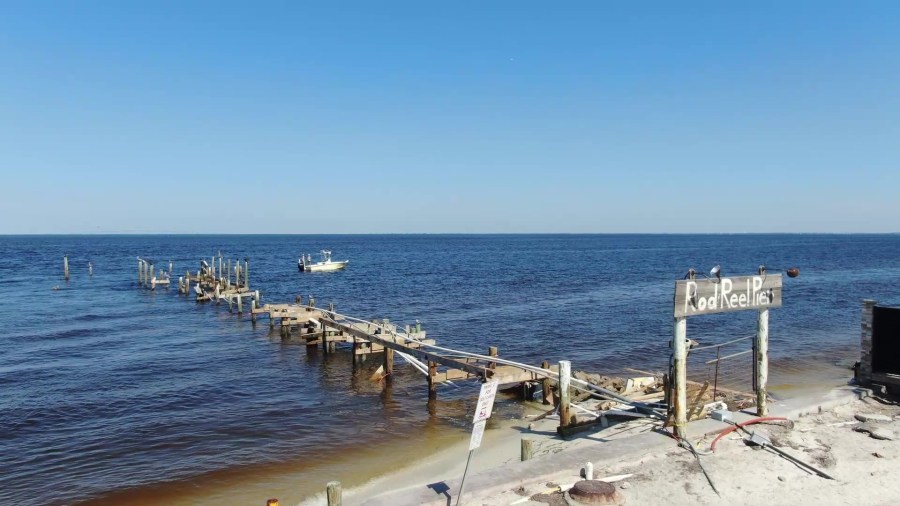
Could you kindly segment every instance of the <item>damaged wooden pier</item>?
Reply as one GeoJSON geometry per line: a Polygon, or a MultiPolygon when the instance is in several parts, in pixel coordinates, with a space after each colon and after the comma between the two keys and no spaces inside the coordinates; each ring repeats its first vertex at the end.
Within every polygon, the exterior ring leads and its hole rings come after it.
{"type": "MultiPolygon", "coordinates": [[[[245,313],[245,298],[249,316],[255,326],[259,318],[267,318],[272,332],[278,326],[282,340],[296,342],[312,347],[321,346],[323,353],[335,353],[339,346],[352,351],[354,368],[372,354],[380,354],[382,362],[372,379],[383,379],[386,386],[392,381],[395,361],[398,357],[426,376],[429,399],[436,399],[439,385],[461,380],[496,381],[500,384],[517,388],[521,399],[533,399],[539,391],[542,402],[558,410],[560,417],[559,432],[564,435],[600,423],[601,413],[595,414],[573,403],[573,394],[604,399],[618,406],[629,406],[641,415],[665,419],[665,408],[655,403],[645,403],[572,376],[569,361],[552,365],[546,360],[538,367],[501,358],[497,347],[489,347],[486,354],[471,353],[438,346],[435,340],[428,338],[418,322],[400,328],[388,320],[365,320],[337,313],[333,304],[320,309],[311,295],[305,303],[300,296],[292,303],[261,304],[260,291],[251,289],[249,282],[249,259],[233,262],[219,254],[201,262],[197,272],[188,272],[178,278],[178,292],[186,297],[193,294],[196,302],[227,302],[231,312],[245,313]],[[574,408],[591,416],[577,418],[574,408]]],[[[154,277],[153,263],[139,258],[139,284],[145,286],[150,282],[154,288],[163,278],[167,286],[173,268],[154,277]]]]}

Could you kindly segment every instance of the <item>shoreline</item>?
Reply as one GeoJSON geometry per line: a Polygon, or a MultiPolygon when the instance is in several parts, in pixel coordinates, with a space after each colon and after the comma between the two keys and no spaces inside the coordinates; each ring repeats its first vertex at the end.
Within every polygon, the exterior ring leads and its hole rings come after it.
{"type": "MultiPolygon", "coordinates": [[[[535,417],[548,409],[539,403],[528,402],[528,413],[519,419],[499,421],[486,430],[481,447],[474,452],[467,477],[520,463],[521,438],[532,440],[533,456],[530,462],[541,462],[542,458],[563,452],[570,453],[580,449],[651,432],[658,424],[644,419],[618,423],[604,429],[597,427],[566,440],[557,437],[558,415],[554,414],[535,422],[535,417]]],[[[407,492],[413,493],[430,484],[451,484],[448,493],[454,498],[457,490],[452,484],[459,482],[464,470],[468,451],[469,433],[465,432],[456,442],[439,452],[429,455],[402,468],[374,477],[362,485],[344,488],[343,499],[345,505],[378,504],[379,496],[393,496],[407,492]]],[[[847,385],[848,376],[835,377],[834,373],[843,369],[832,366],[798,376],[797,372],[783,373],[780,379],[784,381],[772,389],[775,398],[774,405],[784,406],[819,398],[847,385]],[[792,380],[804,379],[800,383],[792,380]]],[[[325,504],[324,486],[321,492],[298,503],[298,506],[311,506],[325,504]]],[[[433,490],[444,488],[438,485],[433,490]]]]}
{"type": "MultiPolygon", "coordinates": [[[[313,462],[282,462],[226,471],[191,481],[156,485],[138,490],[124,490],[84,504],[99,504],[117,498],[138,506],[164,503],[174,505],[265,504],[267,498],[278,498],[280,504],[307,506],[324,504],[325,486],[331,480],[342,482],[345,505],[361,504],[372,497],[436,482],[457,480],[462,476],[468,452],[470,427],[440,421],[428,425],[406,437],[371,445],[361,444],[324,453],[313,462]]],[[[564,451],[577,449],[592,442],[589,438],[577,437],[565,442],[557,437],[558,415],[551,415],[537,422],[532,419],[550,408],[537,402],[507,401],[507,409],[500,409],[489,422],[482,445],[474,454],[468,476],[519,463],[521,438],[532,439],[534,461],[564,451]]],[[[847,370],[832,363],[824,363],[818,368],[784,369],[773,371],[770,391],[777,402],[823,392],[846,382],[847,370]]],[[[638,424],[619,423],[603,435],[604,441],[635,435],[650,430],[638,424]]]]}
{"type": "MultiPolygon", "coordinates": [[[[650,504],[671,491],[673,474],[688,475],[697,483],[685,488],[686,496],[671,500],[672,504],[705,504],[707,496],[715,504],[719,498],[710,490],[700,490],[706,482],[691,455],[664,435],[650,429],[654,424],[633,424],[636,435],[614,433],[623,423],[580,436],[557,446],[566,446],[525,462],[513,462],[487,469],[469,470],[463,501],[470,504],[524,504],[534,494],[559,493],[581,479],[578,474],[586,462],[593,462],[596,478],[625,476],[633,483],[624,485],[630,496],[639,495],[643,500],[628,499],[627,504],[650,504]]],[[[875,441],[851,431],[853,412],[870,412],[891,409],[896,420],[900,421],[900,407],[884,408],[866,398],[869,391],[846,385],[773,403],[772,415],[790,417],[800,428],[788,435],[798,440],[786,443],[788,449],[811,463],[823,462],[826,467],[842,461],[841,473],[863,476],[869,473],[855,465],[860,456],[846,457],[842,454],[872,447],[883,448],[892,441],[875,441]],[[817,437],[829,437],[828,444],[817,437]]],[[[379,494],[377,486],[359,488],[345,493],[345,504],[379,506],[394,504],[425,504],[442,505],[456,498],[460,479],[452,466],[444,474],[449,497],[440,495],[424,486],[435,481],[420,480],[418,484],[379,494]]],[[[758,503],[757,498],[736,493],[745,483],[747,470],[738,459],[708,457],[704,462],[712,462],[720,470],[715,475],[716,484],[728,484],[732,502],[743,504],[758,503]]],[[[783,482],[787,473],[797,484],[815,491],[821,485],[815,475],[803,482],[798,481],[807,474],[793,470],[796,466],[779,461],[769,452],[755,452],[735,441],[727,444],[729,453],[746,452],[766,454],[766,471],[782,473],[771,477],[775,483],[783,482]]],[[[690,422],[688,431],[698,448],[707,449],[711,438],[729,425],[711,419],[690,422]]],[[[485,461],[502,449],[502,444],[488,441],[486,433],[485,461]]],[[[892,450],[879,450],[885,461],[899,457],[896,445],[892,450]]],[[[749,420],[756,416],[735,411],[735,420],[749,420]]],[[[427,473],[413,472],[404,477],[411,480],[425,478],[427,473]]],[[[796,498],[774,500],[776,504],[798,503],[796,498]]],[[[440,464],[441,458],[436,456],[428,466],[440,464]]],[[[402,481],[400,476],[392,476],[389,481],[402,481]]],[[[899,436],[900,422],[893,428],[899,436]]],[[[786,435],[778,434],[782,445],[786,435]]],[[[804,489],[797,493],[809,494],[810,490],[804,489]]]]}

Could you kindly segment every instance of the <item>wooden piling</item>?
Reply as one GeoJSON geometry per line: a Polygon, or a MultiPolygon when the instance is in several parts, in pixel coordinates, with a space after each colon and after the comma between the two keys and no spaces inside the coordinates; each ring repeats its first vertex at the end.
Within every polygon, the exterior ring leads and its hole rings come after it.
{"type": "Polygon", "coordinates": [[[674,428],[676,436],[682,438],[686,437],[687,409],[687,387],[686,362],[687,352],[686,329],[686,317],[679,317],[675,319],[673,342],[673,376],[671,379],[674,383],[674,388],[675,394],[673,399],[674,405],[674,428]]]}
{"type": "Polygon", "coordinates": [[[327,484],[326,492],[327,498],[327,506],[342,506],[342,492],[341,483],[337,481],[332,481],[327,484]]]}
{"type": "Polygon", "coordinates": [[[392,378],[393,367],[394,359],[394,350],[390,348],[385,348],[384,353],[383,360],[384,360],[383,364],[384,374],[388,381],[392,378]]]}
{"type": "Polygon", "coordinates": [[[68,257],[66,254],[64,257],[64,278],[65,280],[69,280],[69,270],[68,257]]]}
{"type": "MultiPolygon", "coordinates": [[[[488,355],[492,357],[497,357],[499,354],[499,348],[495,346],[490,346],[488,350],[488,355]]],[[[488,364],[488,368],[492,369],[496,369],[498,363],[494,362],[489,362],[488,364]]]]}
{"type": "MultiPolygon", "coordinates": [[[[552,381],[549,377],[545,377],[542,381],[542,396],[543,404],[548,405],[553,405],[552,398],[552,381]]],[[[549,361],[545,360],[541,363],[541,368],[549,371],[550,367],[549,361]]]]}
{"type": "Polygon", "coordinates": [[[526,461],[531,459],[533,455],[533,442],[531,439],[523,438],[521,440],[521,461],[526,461]]]}
{"type": "Polygon", "coordinates": [[[437,373],[437,363],[429,360],[428,363],[428,379],[429,399],[432,400],[436,399],[437,395],[437,384],[435,380],[435,377],[437,373]]]}
{"type": "Polygon", "coordinates": [[[244,260],[244,267],[243,271],[244,277],[244,286],[248,288],[249,288],[249,261],[246,257],[244,260]]]}
{"type": "Polygon", "coordinates": [[[560,429],[564,428],[570,425],[571,421],[570,416],[570,397],[569,392],[571,376],[571,362],[564,360],[559,362],[559,394],[560,404],[559,408],[560,418],[560,429]]]}

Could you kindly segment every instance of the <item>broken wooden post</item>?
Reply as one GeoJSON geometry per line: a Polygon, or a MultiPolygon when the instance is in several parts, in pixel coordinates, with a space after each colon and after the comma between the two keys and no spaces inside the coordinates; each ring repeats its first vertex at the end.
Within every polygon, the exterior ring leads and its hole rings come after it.
{"type": "Polygon", "coordinates": [[[385,348],[383,356],[383,371],[384,377],[387,382],[392,380],[393,367],[394,357],[394,350],[391,348],[385,348]]]}
{"type": "Polygon", "coordinates": [[[93,274],[93,267],[92,262],[88,262],[88,266],[89,276],[92,276],[93,274]]]}
{"type": "Polygon", "coordinates": [[[242,300],[243,298],[241,293],[236,294],[237,302],[237,311],[239,315],[242,314],[242,300]]]}
{"type": "Polygon", "coordinates": [[[65,280],[69,280],[69,270],[68,257],[66,254],[64,257],[64,278],[65,280]]]}
{"type": "MultiPolygon", "coordinates": [[[[499,354],[499,348],[495,346],[490,346],[488,350],[488,355],[492,357],[497,357],[499,354]]],[[[496,369],[497,364],[495,363],[497,362],[489,362],[488,364],[488,368],[492,369],[496,369]]]]}
{"type": "Polygon", "coordinates": [[[686,424],[687,414],[686,410],[687,400],[686,367],[687,348],[686,333],[686,317],[677,317],[675,320],[673,342],[673,378],[675,394],[674,399],[674,425],[675,435],[680,438],[686,437],[686,424]]]}
{"type": "Polygon", "coordinates": [[[435,380],[435,377],[437,373],[437,363],[429,360],[428,363],[428,377],[429,399],[431,400],[436,399],[437,395],[437,384],[435,380]]]}
{"type": "MultiPolygon", "coordinates": [[[[552,405],[552,382],[549,377],[545,377],[542,381],[542,396],[543,404],[548,405],[552,405]]],[[[545,360],[541,364],[542,369],[549,370],[550,366],[549,361],[545,360]]]]}
{"type": "Polygon", "coordinates": [[[327,484],[327,506],[342,506],[342,494],[341,483],[337,481],[332,481],[327,484]]]}
{"type": "Polygon", "coordinates": [[[571,376],[571,365],[570,361],[564,360],[559,362],[559,392],[560,404],[559,408],[560,418],[560,428],[564,428],[570,425],[571,421],[570,414],[570,397],[569,392],[571,376]]]}
{"type": "Polygon", "coordinates": [[[251,321],[254,325],[255,324],[257,319],[256,314],[256,310],[258,306],[257,303],[256,297],[255,296],[251,298],[251,321]]]}
{"type": "Polygon", "coordinates": [[[245,257],[244,262],[244,267],[243,271],[244,277],[244,286],[249,289],[249,262],[248,258],[245,257]]]}
{"type": "Polygon", "coordinates": [[[521,440],[521,461],[526,461],[531,459],[533,455],[533,448],[532,444],[533,442],[531,439],[523,438],[521,440]]]}

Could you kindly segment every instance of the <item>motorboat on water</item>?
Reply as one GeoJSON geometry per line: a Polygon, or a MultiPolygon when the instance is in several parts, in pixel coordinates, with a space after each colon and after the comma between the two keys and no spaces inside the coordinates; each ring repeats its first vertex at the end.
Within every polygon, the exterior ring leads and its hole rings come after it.
{"type": "Polygon", "coordinates": [[[319,272],[339,270],[345,268],[350,260],[334,261],[331,258],[332,252],[328,250],[322,250],[321,252],[323,260],[319,262],[313,262],[311,255],[301,256],[298,262],[298,270],[302,272],[319,272]]]}

